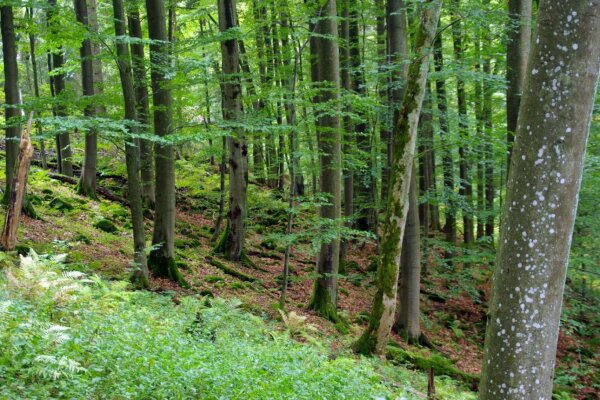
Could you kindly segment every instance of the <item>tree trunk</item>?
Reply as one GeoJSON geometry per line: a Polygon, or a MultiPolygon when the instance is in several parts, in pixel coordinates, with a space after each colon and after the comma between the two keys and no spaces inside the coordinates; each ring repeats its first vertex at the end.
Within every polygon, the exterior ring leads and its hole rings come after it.
{"type": "MultiPolygon", "coordinates": [[[[32,66],[33,84],[34,94],[37,100],[40,96],[39,85],[39,81],[38,66],[36,54],[36,37],[34,33],[29,33],[29,42],[31,61],[32,66]]],[[[37,134],[40,138],[40,149],[42,166],[43,170],[47,168],[47,157],[45,147],[45,141],[42,136],[42,126],[40,122],[36,122],[36,126],[37,134]]],[[[33,23],[34,15],[34,10],[31,6],[28,10],[28,17],[30,18],[30,22],[33,23]]]]}
{"type": "Polygon", "coordinates": [[[384,355],[395,316],[399,267],[403,240],[409,205],[409,189],[411,180],[419,116],[426,89],[429,62],[430,48],[436,32],[441,10],[442,0],[428,0],[424,6],[420,24],[415,39],[415,57],[410,64],[405,95],[400,110],[394,122],[394,152],[385,220],[380,249],[380,262],[378,266],[376,282],[377,288],[368,326],[360,338],[353,346],[356,351],[363,354],[375,353],[384,355]]]}
{"type": "MultiPolygon", "coordinates": [[[[343,214],[346,221],[346,226],[350,228],[353,226],[354,204],[354,179],[352,167],[353,141],[353,136],[354,128],[348,115],[343,117],[343,130],[344,134],[343,143],[343,192],[344,196],[343,201],[343,214]]],[[[346,95],[351,91],[351,63],[350,40],[350,17],[348,9],[351,4],[349,0],[342,0],[342,11],[340,28],[340,47],[341,87],[346,95]]],[[[345,270],[344,265],[349,246],[349,239],[343,239],[340,245],[340,267],[343,272],[345,270]]],[[[351,106],[345,105],[345,112],[351,112],[351,106]]]]}
{"type": "MultiPolygon", "coordinates": [[[[469,168],[469,152],[468,148],[469,138],[469,131],[467,109],[467,102],[465,86],[465,82],[459,73],[457,80],[457,97],[459,134],[460,138],[459,151],[459,193],[462,203],[463,229],[463,240],[466,245],[471,245],[474,241],[474,237],[472,211],[472,194],[473,190],[471,180],[469,168]]],[[[453,10],[453,14],[458,21],[452,25],[453,48],[456,62],[462,67],[464,47],[463,46],[463,37],[460,19],[457,14],[460,9],[460,0],[452,0],[451,5],[453,10]]]]}
{"type": "Polygon", "coordinates": [[[583,160],[588,137],[600,66],[600,0],[566,0],[561,2],[541,1],[536,32],[519,111],[519,120],[511,164],[491,296],[480,390],[481,399],[551,399],[562,299],[582,172],[583,160]],[[557,29],[566,34],[557,36],[557,29]]]}
{"type": "MultiPolygon", "coordinates": [[[[174,256],[175,200],[175,175],[174,166],[173,147],[170,143],[158,142],[155,149],[155,182],[156,194],[155,217],[152,243],[153,247],[148,262],[155,276],[168,278],[183,284],[184,280],[175,263],[174,256]]],[[[168,86],[169,80],[165,71],[170,71],[169,54],[169,46],[167,41],[165,9],[163,0],[146,0],[149,34],[149,38],[154,41],[150,46],[151,76],[154,110],[154,126],[155,134],[162,138],[172,133],[172,101],[171,92],[168,86]]]]}
{"type": "Polygon", "coordinates": [[[420,238],[420,224],[418,210],[418,201],[416,177],[413,171],[410,185],[408,214],[406,221],[406,227],[402,245],[402,250],[400,264],[400,275],[398,311],[396,317],[395,328],[405,339],[408,343],[414,343],[418,342],[421,335],[420,322],[420,281],[421,271],[420,238]]]}
{"type": "Polygon", "coordinates": [[[507,45],[506,68],[506,79],[507,83],[506,102],[507,124],[507,166],[510,166],[510,162],[512,147],[514,140],[514,132],[516,132],[519,107],[523,84],[531,42],[532,0],[508,0],[508,7],[507,45]]]}
{"type": "Polygon", "coordinates": [[[0,9],[0,25],[2,36],[2,46],[4,69],[4,88],[5,102],[8,106],[5,108],[6,138],[6,162],[5,167],[6,181],[5,200],[9,199],[10,195],[13,191],[13,182],[16,164],[19,152],[19,137],[21,128],[18,120],[21,115],[21,102],[18,84],[18,69],[15,36],[12,6],[2,6],[0,9]]]}
{"type": "MultiPolygon", "coordinates": [[[[484,181],[486,221],[485,224],[485,235],[489,237],[493,243],[494,229],[494,199],[495,195],[494,182],[494,154],[492,144],[493,137],[492,104],[493,89],[492,85],[489,81],[489,79],[485,79],[483,85],[483,107],[484,133],[485,139],[483,148],[484,152],[484,181]]],[[[483,61],[483,71],[487,78],[492,74],[491,67],[491,59],[487,57],[483,61]]]]}
{"type": "MultiPolygon", "coordinates": [[[[144,45],[140,42],[131,42],[130,47],[132,58],[132,63],[137,110],[137,120],[147,131],[150,128],[149,97],[146,80],[146,74],[144,56],[144,45]]],[[[142,197],[145,205],[149,208],[154,208],[155,204],[154,171],[153,149],[154,145],[153,142],[147,139],[140,139],[140,170],[142,190],[142,197]]],[[[128,18],[129,36],[142,40],[142,30],[138,8],[132,6],[128,11],[128,18]]]]}
{"type": "MultiPolygon", "coordinates": [[[[145,232],[141,186],[139,171],[139,158],[138,141],[132,137],[125,138],[128,193],[128,199],[130,204],[134,244],[134,270],[131,281],[137,286],[143,288],[148,286],[148,271],[145,247],[145,232]]],[[[125,113],[125,119],[133,123],[137,120],[136,109],[137,104],[134,86],[130,55],[127,43],[121,40],[116,43],[117,61],[124,99],[125,113]]],[[[113,0],[113,6],[115,29],[115,33],[117,37],[127,36],[123,0],[113,0]]]]}
{"type": "MultiPolygon", "coordinates": [[[[320,190],[327,198],[328,203],[320,207],[320,217],[328,222],[329,227],[337,230],[339,226],[341,199],[340,187],[341,141],[339,116],[335,109],[338,101],[340,84],[338,36],[336,4],[336,0],[328,0],[318,10],[315,34],[326,36],[317,36],[311,44],[315,46],[317,79],[315,83],[319,84],[318,101],[321,105],[328,104],[328,110],[319,109],[316,116],[317,124],[317,136],[320,159],[320,190]]],[[[337,280],[335,276],[339,271],[339,254],[340,244],[339,239],[331,239],[326,242],[322,243],[317,263],[317,272],[319,276],[315,282],[312,296],[309,308],[316,310],[321,316],[337,321],[337,280]]]]}
{"type": "Polygon", "coordinates": [[[0,239],[0,245],[4,251],[10,251],[14,249],[17,239],[17,231],[25,197],[27,180],[31,158],[33,154],[33,149],[30,139],[30,133],[32,122],[33,112],[31,112],[26,128],[21,137],[18,154],[11,186],[11,191],[8,195],[8,207],[6,215],[4,227],[0,239]]]}
{"type": "MultiPolygon", "coordinates": [[[[71,177],[73,176],[72,155],[72,150],[70,142],[70,136],[68,132],[63,131],[58,133],[57,138],[57,152],[59,160],[59,172],[64,175],[71,177]]],[[[57,117],[68,117],[62,96],[65,89],[65,76],[64,72],[58,72],[51,77],[50,81],[52,85],[52,90],[58,101],[54,111],[57,117]]],[[[58,31],[59,27],[55,24],[53,20],[56,16],[57,8],[56,0],[48,0],[49,8],[47,12],[47,16],[50,32],[58,35],[58,31]]],[[[63,49],[59,49],[52,54],[52,70],[62,68],[64,63],[63,49]]]]}
{"type": "MultiPolygon", "coordinates": [[[[94,198],[96,197],[96,181],[97,147],[97,134],[95,129],[91,129],[85,133],[85,148],[83,166],[78,188],[78,193],[94,198]]],[[[90,38],[86,37],[82,42],[80,49],[82,89],[84,97],[90,97],[94,96],[94,75],[92,46],[90,38]]],[[[91,29],[89,24],[87,0],[75,0],[74,4],[77,21],[87,29],[91,29]]],[[[96,113],[96,106],[91,102],[86,105],[84,115],[88,118],[94,117],[96,113]]],[[[85,99],[89,102],[91,99],[85,99]]]]}
{"type": "MultiPolygon", "coordinates": [[[[237,126],[228,138],[229,156],[229,209],[227,226],[220,243],[217,247],[217,251],[223,253],[227,259],[234,261],[242,260],[245,232],[246,202],[246,182],[243,168],[247,161],[247,149],[245,141],[243,128],[237,126]]],[[[223,119],[232,123],[239,123],[243,118],[241,85],[239,73],[239,62],[238,45],[236,39],[229,39],[221,41],[223,81],[223,119]]],[[[219,27],[221,32],[226,32],[231,29],[237,29],[236,7],[235,0],[219,0],[219,27]]]]}

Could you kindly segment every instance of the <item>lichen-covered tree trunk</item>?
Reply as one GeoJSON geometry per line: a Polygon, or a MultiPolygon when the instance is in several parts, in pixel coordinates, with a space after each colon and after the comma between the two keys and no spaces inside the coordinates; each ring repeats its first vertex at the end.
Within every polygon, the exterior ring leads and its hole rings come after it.
{"type": "MultiPolygon", "coordinates": [[[[148,287],[148,271],[145,247],[145,235],[141,185],[139,171],[139,158],[138,141],[130,137],[125,139],[128,194],[128,199],[130,203],[134,242],[134,271],[132,275],[132,282],[138,287],[148,287]]],[[[133,122],[137,120],[136,111],[137,106],[130,55],[127,43],[123,41],[116,42],[117,64],[121,81],[125,110],[125,120],[133,122]]],[[[113,0],[113,11],[116,37],[126,37],[125,13],[122,0],[113,0]]],[[[129,131],[134,131],[130,126],[129,131]]]]}
{"type": "MultiPolygon", "coordinates": [[[[320,217],[331,224],[329,228],[336,229],[339,224],[341,208],[341,140],[339,116],[336,109],[339,98],[340,80],[338,37],[336,0],[329,0],[317,9],[315,32],[318,35],[311,44],[316,52],[317,81],[319,87],[317,100],[321,107],[317,110],[317,136],[320,159],[320,191],[327,196],[327,204],[323,204],[320,208],[320,217]],[[322,107],[327,104],[327,111],[322,107]]],[[[312,296],[309,306],[325,318],[337,320],[337,279],[335,275],[339,272],[339,255],[340,243],[339,239],[330,239],[322,243],[317,262],[317,272],[319,276],[315,282],[312,296]]]]}
{"type": "MultiPolygon", "coordinates": [[[[85,148],[83,165],[78,187],[78,193],[94,198],[96,190],[97,132],[93,128],[85,132],[85,148]]],[[[96,113],[96,107],[88,98],[94,96],[94,76],[92,44],[89,36],[86,36],[81,43],[80,52],[81,76],[82,88],[84,97],[88,97],[87,102],[89,102],[84,109],[84,115],[87,117],[94,117],[96,113]]],[[[88,14],[87,0],[75,0],[74,3],[77,21],[87,29],[90,29],[88,14]]]]}
{"type": "Polygon", "coordinates": [[[508,149],[507,154],[507,165],[510,166],[510,161],[514,136],[517,126],[518,113],[524,77],[527,65],[527,60],[531,43],[532,0],[508,0],[508,7],[507,41],[506,64],[506,79],[507,83],[506,100],[507,128],[507,145],[508,149]]]}
{"type": "Polygon", "coordinates": [[[561,2],[541,1],[519,113],[519,117],[508,182],[490,303],[480,395],[483,400],[551,399],[552,388],[564,284],[581,180],[584,154],[588,136],[600,66],[600,0],[566,0],[561,2]]]}
{"type": "Polygon", "coordinates": [[[406,91],[400,110],[394,122],[394,155],[390,176],[386,215],[381,242],[380,259],[376,280],[377,288],[368,326],[353,348],[358,352],[364,354],[373,353],[384,354],[395,315],[399,267],[402,250],[402,244],[409,205],[409,190],[412,173],[419,115],[426,90],[430,50],[437,28],[442,4],[442,0],[429,0],[424,2],[420,25],[415,38],[415,56],[409,68],[406,91]]]}
{"type": "Polygon", "coordinates": [[[21,129],[17,119],[21,116],[20,105],[20,94],[18,84],[18,69],[14,25],[13,11],[12,6],[2,6],[0,9],[0,24],[2,36],[2,46],[4,70],[4,93],[6,106],[4,111],[6,127],[5,129],[6,133],[6,155],[5,162],[6,186],[5,197],[7,200],[12,192],[12,186],[16,164],[19,152],[19,137],[21,129]]]}
{"type": "MultiPolygon", "coordinates": [[[[221,252],[229,259],[235,261],[242,260],[245,232],[246,202],[246,183],[244,169],[247,158],[247,149],[245,141],[243,128],[238,126],[233,128],[231,134],[228,138],[229,158],[229,209],[227,225],[223,238],[217,247],[217,251],[221,252]]],[[[225,120],[233,124],[242,120],[242,105],[238,45],[236,39],[230,38],[221,42],[223,81],[223,116],[225,120]]],[[[237,21],[235,0],[219,0],[219,27],[222,33],[237,28],[237,21]]]]}
{"type": "MultiPolygon", "coordinates": [[[[148,90],[146,80],[146,73],[144,55],[144,45],[140,42],[131,42],[130,47],[132,58],[132,64],[134,80],[134,84],[137,107],[136,112],[138,122],[143,125],[146,129],[150,129],[150,120],[148,90]]],[[[153,209],[155,204],[154,173],[154,162],[153,158],[154,154],[154,143],[147,139],[139,139],[140,147],[139,151],[140,155],[140,171],[142,190],[142,195],[145,206],[153,209]]],[[[128,8],[128,21],[129,35],[134,38],[141,39],[143,38],[139,12],[137,8],[131,3],[128,8]]]]}
{"type": "Polygon", "coordinates": [[[156,198],[154,226],[152,243],[153,247],[148,262],[155,276],[168,278],[183,284],[183,278],[177,268],[174,258],[175,200],[175,178],[173,146],[165,137],[172,133],[172,99],[167,72],[170,68],[169,55],[169,46],[167,40],[165,9],[163,0],[146,0],[149,36],[153,42],[150,46],[151,78],[154,112],[154,132],[161,139],[166,139],[155,144],[155,178],[156,198]]]}

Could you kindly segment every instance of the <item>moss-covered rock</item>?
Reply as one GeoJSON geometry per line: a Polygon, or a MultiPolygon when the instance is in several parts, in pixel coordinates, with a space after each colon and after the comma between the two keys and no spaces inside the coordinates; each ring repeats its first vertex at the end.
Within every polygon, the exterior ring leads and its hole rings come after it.
{"type": "Polygon", "coordinates": [[[71,202],[63,198],[57,197],[55,197],[50,201],[49,205],[50,207],[55,209],[64,213],[67,212],[71,211],[75,208],[71,202]]]}
{"type": "Polygon", "coordinates": [[[107,219],[101,219],[96,222],[93,226],[98,229],[108,233],[114,233],[118,231],[118,229],[116,225],[111,221],[107,219]]]}

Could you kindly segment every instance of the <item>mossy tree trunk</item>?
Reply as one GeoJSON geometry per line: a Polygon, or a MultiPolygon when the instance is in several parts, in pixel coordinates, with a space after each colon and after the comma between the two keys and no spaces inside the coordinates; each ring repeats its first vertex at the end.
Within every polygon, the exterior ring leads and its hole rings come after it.
{"type": "Polygon", "coordinates": [[[154,226],[152,243],[153,247],[148,261],[154,275],[171,279],[184,284],[183,278],[177,268],[174,258],[175,200],[175,179],[173,145],[169,143],[167,136],[172,132],[172,100],[171,91],[168,87],[169,82],[167,73],[170,69],[169,54],[169,45],[167,41],[165,8],[163,0],[146,0],[149,37],[154,42],[150,45],[151,77],[154,112],[154,132],[162,140],[155,145],[155,176],[156,200],[154,226]]]}
{"type": "Polygon", "coordinates": [[[376,280],[377,288],[368,326],[360,338],[353,346],[356,351],[363,354],[375,353],[384,354],[395,315],[399,267],[402,250],[402,244],[409,206],[409,190],[412,174],[418,124],[422,103],[426,90],[429,62],[430,49],[436,32],[441,10],[442,0],[427,0],[424,5],[419,28],[415,38],[415,57],[410,64],[406,90],[400,111],[394,121],[394,155],[390,176],[386,215],[381,241],[380,262],[378,266],[376,280]]]}
{"type": "MultiPolygon", "coordinates": [[[[326,228],[337,230],[341,214],[341,138],[339,117],[337,110],[339,98],[340,80],[338,37],[336,0],[327,0],[323,5],[317,4],[315,34],[319,35],[311,43],[316,53],[316,59],[311,60],[316,63],[316,82],[319,86],[317,101],[319,105],[316,111],[317,127],[317,136],[320,159],[320,190],[327,198],[327,204],[320,206],[320,217],[328,222],[326,228]]],[[[340,243],[339,239],[330,239],[322,244],[317,262],[317,272],[319,276],[315,282],[309,308],[316,310],[321,316],[337,321],[337,275],[339,271],[339,255],[340,243]]]]}
{"type": "MultiPolygon", "coordinates": [[[[85,150],[82,171],[78,186],[78,193],[94,198],[96,197],[97,134],[95,129],[93,128],[84,132],[85,136],[85,150]]],[[[96,113],[96,107],[91,99],[94,95],[94,76],[92,44],[89,35],[86,35],[81,44],[80,51],[81,79],[83,95],[87,103],[84,110],[84,114],[86,118],[94,117],[96,113]]],[[[75,0],[74,4],[77,21],[81,24],[89,31],[90,27],[88,15],[88,11],[87,0],[75,0]]]]}
{"type": "MultiPolygon", "coordinates": [[[[130,47],[132,58],[132,63],[136,101],[137,107],[136,109],[137,121],[148,130],[150,129],[149,110],[149,98],[146,80],[146,70],[144,56],[144,45],[140,42],[131,42],[130,47]]],[[[146,207],[150,208],[154,208],[155,203],[154,172],[154,144],[151,140],[145,139],[140,139],[140,171],[143,201],[146,207]]],[[[128,12],[128,20],[129,36],[139,39],[143,38],[139,12],[137,7],[129,3],[128,12]]]]}
{"type": "MultiPolygon", "coordinates": [[[[229,158],[229,208],[227,226],[223,237],[216,250],[224,254],[229,260],[238,261],[242,260],[245,234],[246,200],[246,182],[244,170],[247,161],[247,149],[244,136],[244,129],[238,125],[243,118],[241,85],[240,78],[238,44],[236,38],[230,38],[221,42],[221,47],[223,79],[222,87],[223,99],[223,119],[231,124],[231,133],[228,138],[229,158]]],[[[219,27],[222,33],[237,28],[237,21],[235,0],[219,0],[219,27]]]]}
{"type": "Polygon", "coordinates": [[[536,31],[526,75],[510,169],[491,296],[479,398],[484,400],[551,399],[562,300],[582,172],[585,149],[588,138],[600,67],[600,0],[566,0],[561,2],[541,1],[536,31]]]}
{"type": "MultiPolygon", "coordinates": [[[[128,199],[130,204],[134,241],[134,271],[132,275],[132,281],[136,286],[144,288],[148,286],[148,271],[145,248],[145,234],[141,185],[139,171],[140,159],[138,146],[140,142],[133,137],[125,138],[128,193],[128,199]]],[[[133,124],[137,119],[137,106],[130,55],[127,43],[119,40],[116,44],[117,61],[124,99],[125,113],[125,119],[133,124]]],[[[116,37],[126,37],[125,13],[122,0],[113,0],[113,9],[116,37]]],[[[130,126],[129,131],[133,131],[130,126]]]]}

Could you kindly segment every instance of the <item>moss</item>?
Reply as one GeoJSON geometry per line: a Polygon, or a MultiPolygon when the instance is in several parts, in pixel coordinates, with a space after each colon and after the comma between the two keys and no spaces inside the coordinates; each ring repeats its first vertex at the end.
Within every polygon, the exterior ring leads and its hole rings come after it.
{"type": "Polygon", "coordinates": [[[181,285],[182,287],[189,288],[188,284],[179,270],[173,257],[165,256],[161,248],[158,248],[150,253],[150,256],[148,260],[148,266],[155,277],[167,278],[181,285]]]}
{"type": "Polygon", "coordinates": [[[421,352],[409,351],[403,349],[393,343],[387,347],[386,357],[393,362],[399,364],[409,365],[417,369],[424,371],[428,371],[433,368],[436,375],[444,375],[461,380],[470,384],[477,384],[479,381],[479,376],[464,372],[457,369],[450,360],[437,353],[427,355],[421,352]]]}
{"type": "Polygon", "coordinates": [[[233,268],[226,265],[213,257],[207,257],[207,260],[214,266],[220,269],[224,272],[237,278],[244,281],[251,282],[257,282],[258,280],[257,278],[253,277],[233,268]]]}
{"type": "Polygon", "coordinates": [[[18,244],[15,246],[15,250],[18,255],[22,255],[25,256],[30,253],[29,252],[31,248],[28,245],[18,244]]]}
{"type": "Polygon", "coordinates": [[[199,293],[201,296],[210,297],[214,297],[213,292],[210,290],[206,289],[202,289],[199,293]]]}
{"type": "Polygon", "coordinates": [[[239,282],[232,282],[227,285],[232,289],[237,290],[245,289],[245,285],[243,283],[239,282]]]}
{"type": "Polygon", "coordinates": [[[118,229],[115,224],[111,221],[107,219],[100,219],[93,225],[94,227],[107,233],[114,233],[118,231],[118,229]]]}
{"type": "Polygon", "coordinates": [[[209,283],[213,283],[217,282],[224,281],[224,278],[219,276],[206,276],[204,279],[205,281],[209,283]]]}
{"type": "Polygon", "coordinates": [[[87,235],[80,233],[79,233],[74,236],[73,240],[77,242],[81,242],[86,244],[89,245],[91,244],[91,240],[87,235]]]}
{"type": "Polygon", "coordinates": [[[50,207],[55,209],[64,213],[70,211],[74,210],[74,206],[67,200],[63,198],[57,197],[56,197],[50,201],[49,205],[50,207]]]}
{"type": "Polygon", "coordinates": [[[312,297],[307,307],[315,311],[322,317],[336,323],[340,321],[337,311],[336,306],[333,302],[330,295],[329,291],[324,286],[319,284],[318,279],[314,285],[312,297]]]}

